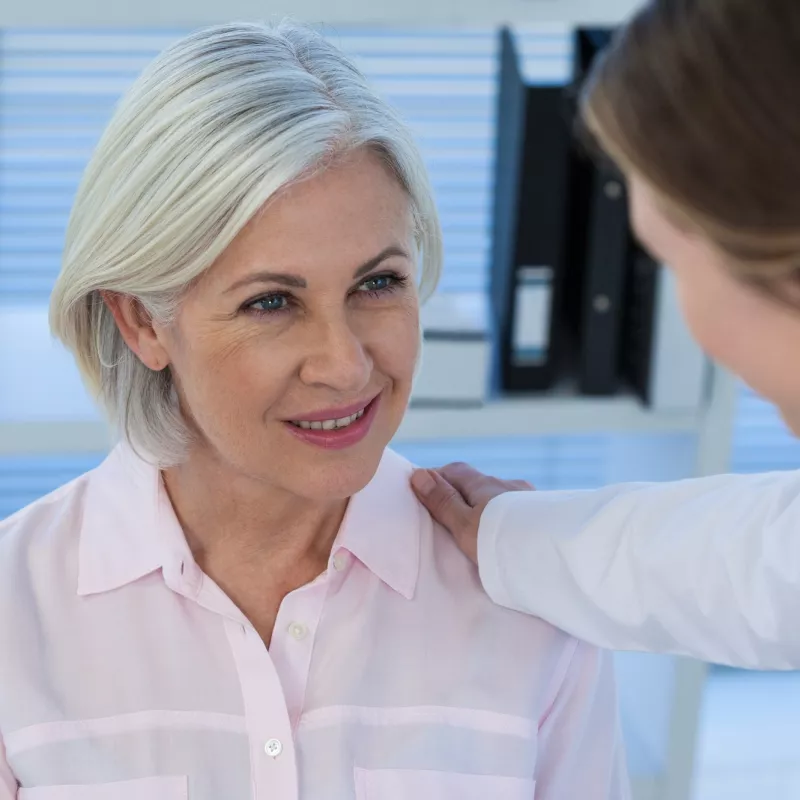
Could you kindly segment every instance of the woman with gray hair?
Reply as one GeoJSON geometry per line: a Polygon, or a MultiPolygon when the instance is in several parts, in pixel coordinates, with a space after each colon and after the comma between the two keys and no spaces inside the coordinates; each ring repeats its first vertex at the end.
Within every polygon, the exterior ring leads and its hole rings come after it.
{"type": "Polygon", "coordinates": [[[86,170],[69,225],[63,267],[52,297],[52,325],[120,431],[122,442],[102,465],[0,525],[0,800],[146,800],[244,798],[343,800],[624,798],[627,793],[610,658],[534,619],[495,607],[480,590],[476,570],[418,503],[408,483],[412,466],[386,449],[405,413],[420,348],[419,298],[434,289],[441,262],[440,230],[425,169],[407,129],[335,47],[304,27],[238,24],[204,30],[179,41],[153,63],[125,96],[86,170]]]}

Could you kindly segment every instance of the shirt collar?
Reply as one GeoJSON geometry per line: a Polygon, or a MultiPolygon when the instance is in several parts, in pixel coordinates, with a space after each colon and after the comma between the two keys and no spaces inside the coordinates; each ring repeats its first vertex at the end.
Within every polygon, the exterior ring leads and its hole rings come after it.
{"type": "Polygon", "coordinates": [[[114,590],[158,570],[180,570],[182,563],[193,559],[162,482],[159,469],[136,454],[129,445],[120,443],[91,475],[88,484],[79,544],[78,595],[89,595],[114,590]]]}
{"type": "Polygon", "coordinates": [[[410,486],[410,477],[413,467],[409,462],[390,450],[386,450],[376,474],[366,488],[351,498],[334,550],[340,547],[350,552],[374,574],[394,590],[410,601],[414,596],[420,569],[420,542],[422,518],[422,509],[410,486]]]}
{"type": "MultiPolygon", "coordinates": [[[[166,572],[182,571],[183,565],[194,561],[164,487],[158,468],[139,457],[127,444],[120,444],[90,476],[80,537],[79,554],[78,595],[89,595],[114,590],[160,569],[166,572]]],[[[333,550],[346,549],[387,585],[407,599],[413,599],[419,573],[421,508],[410,487],[411,464],[388,449],[372,481],[351,499],[333,550]]]]}

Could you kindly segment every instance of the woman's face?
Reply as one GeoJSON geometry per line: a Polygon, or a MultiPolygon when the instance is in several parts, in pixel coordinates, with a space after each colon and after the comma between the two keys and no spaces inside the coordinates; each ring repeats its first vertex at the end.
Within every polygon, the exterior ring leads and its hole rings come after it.
{"type": "Polygon", "coordinates": [[[633,228],[642,244],[659,260],[673,270],[676,277],[682,307],[689,326],[696,339],[710,356],[739,376],[756,391],[777,405],[793,432],[800,435],[800,303],[797,311],[737,279],[724,254],[700,234],[682,229],[664,213],[653,190],[640,176],[629,176],[631,216],[633,228]]]}
{"type": "Polygon", "coordinates": [[[199,449],[237,472],[299,496],[321,500],[346,498],[365,486],[374,475],[384,450],[398,428],[408,403],[420,341],[415,246],[408,196],[373,154],[360,151],[278,195],[251,221],[184,300],[174,325],[156,331],[172,370],[185,414],[197,436],[199,449]]]}

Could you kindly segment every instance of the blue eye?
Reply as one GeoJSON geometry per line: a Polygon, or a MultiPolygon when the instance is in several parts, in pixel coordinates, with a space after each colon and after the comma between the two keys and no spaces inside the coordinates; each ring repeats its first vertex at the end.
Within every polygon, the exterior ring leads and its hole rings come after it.
{"type": "Polygon", "coordinates": [[[377,276],[369,279],[362,284],[365,290],[370,291],[380,291],[384,290],[390,286],[392,281],[391,277],[387,275],[377,276]]]}
{"type": "Polygon", "coordinates": [[[378,295],[388,293],[400,288],[406,284],[406,279],[398,275],[392,274],[376,275],[369,278],[360,285],[359,291],[363,293],[378,295]]]}
{"type": "Polygon", "coordinates": [[[256,300],[249,304],[248,308],[260,313],[274,313],[284,311],[288,306],[288,299],[285,295],[279,294],[274,294],[265,296],[256,300]]]}

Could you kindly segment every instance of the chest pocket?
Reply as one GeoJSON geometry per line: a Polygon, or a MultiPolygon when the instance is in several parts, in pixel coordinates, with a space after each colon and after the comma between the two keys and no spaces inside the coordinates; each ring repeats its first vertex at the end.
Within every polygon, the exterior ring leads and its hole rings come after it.
{"type": "Polygon", "coordinates": [[[85,785],[62,785],[20,789],[18,793],[19,800],[188,800],[187,778],[183,776],[169,776],[167,777],[156,777],[130,781],[85,785]]]}
{"type": "Polygon", "coordinates": [[[488,775],[474,775],[416,770],[366,770],[357,768],[355,772],[356,800],[535,800],[535,784],[534,780],[488,775]]]}

